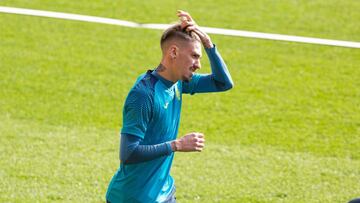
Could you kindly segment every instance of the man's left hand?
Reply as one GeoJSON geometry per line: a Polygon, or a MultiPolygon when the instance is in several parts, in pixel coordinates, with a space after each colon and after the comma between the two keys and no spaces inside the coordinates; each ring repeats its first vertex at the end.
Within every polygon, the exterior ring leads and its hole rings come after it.
{"type": "Polygon", "coordinates": [[[192,18],[189,13],[186,12],[181,10],[178,10],[177,12],[177,16],[180,18],[181,24],[182,29],[186,28],[186,31],[189,32],[194,32],[200,39],[202,43],[205,48],[211,48],[213,47],[213,43],[212,43],[210,38],[206,33],[202,31],[192,18]]]}

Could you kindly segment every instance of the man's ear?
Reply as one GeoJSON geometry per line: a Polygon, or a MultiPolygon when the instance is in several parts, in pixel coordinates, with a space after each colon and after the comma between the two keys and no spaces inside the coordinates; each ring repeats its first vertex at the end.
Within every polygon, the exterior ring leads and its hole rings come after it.
{"type": "Polygon", "coordinates": [[[170,56],[173,60],[174,59],[178,56],[179,49],[176,45],[172,45],[170,48],[170,56]]]}

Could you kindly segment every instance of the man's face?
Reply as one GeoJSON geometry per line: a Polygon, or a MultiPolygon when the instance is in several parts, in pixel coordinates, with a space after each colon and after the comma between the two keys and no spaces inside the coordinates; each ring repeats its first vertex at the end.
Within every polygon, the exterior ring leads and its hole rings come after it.
{"type": "Polygon", "coordinates": [[[196,70],[201,68],[201,65],[200,60],[202,55],[201,52],[201,46],[200,42],[196,41],[192,42],[187,42],[180,47],[179,50],[178,56],[176,59],[177,71],[179,76],[181,80],[186,81],[192,80],[191,79],[193,75],[193,74],[196,70]]]}

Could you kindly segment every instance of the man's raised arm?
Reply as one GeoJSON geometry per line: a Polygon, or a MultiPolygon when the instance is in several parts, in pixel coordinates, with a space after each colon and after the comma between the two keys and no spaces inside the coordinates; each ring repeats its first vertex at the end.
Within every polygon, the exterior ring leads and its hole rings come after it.
{"type": "Polygon", "coordinates": [[[180,19],[182,28],[188,32],[196,34],[198,36],[204,47],[210,62],[212,74],[195,74],[190,82],[184,82],[183,88],[183,92],[192,94],[196,93],[211,92],[217,92],[224,91],[228,90],[232,88],[234,84],[232,80],[231,76],[224,61],[221,56],[217,50],[216,46],[212,43],[211,39],[206,33],[202,31],[192,18],[187,12],[182,11],[178,11],[178,16],[180,19]]]}

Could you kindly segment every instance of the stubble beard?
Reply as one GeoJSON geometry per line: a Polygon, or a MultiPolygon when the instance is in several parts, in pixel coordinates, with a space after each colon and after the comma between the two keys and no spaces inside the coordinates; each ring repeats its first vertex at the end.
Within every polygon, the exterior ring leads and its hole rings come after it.
{"type": "Polygon", "coordinates": [[[186,82],[190,82],[192,78],[192,74],[193,75],[192,73],[190,77],[185,77],[184,75],[182,81],[186,82]]]}

